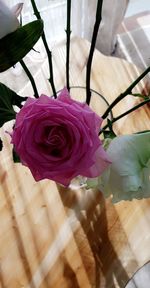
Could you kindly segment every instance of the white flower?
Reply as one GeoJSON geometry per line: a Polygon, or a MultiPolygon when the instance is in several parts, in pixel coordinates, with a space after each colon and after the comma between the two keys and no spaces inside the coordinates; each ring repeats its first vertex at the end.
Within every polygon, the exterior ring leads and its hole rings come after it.
{"type": "Polygon", "coordinates": [[[2,0],[0,0],[0,39],[7,35],[8,34],[14,31],[18,28],[19,24],[19,22],[17,18],[21,12],[23,5],[22,3],[19,3],[15,5],[12,9],[8,8],[2,0]]]}
{"type": "Polygon", "coordinates": [[[103,192],[106,197],[112,196],[112,200],[114,203],[123,200],[131,200],[135,198],[138,199],[146,198],[150,197],[150,130],[148,132],[130,135],[119,136],[113,139],[110,144],[107,150],[107,155],[111,158],[112,163],[104,173],[99,177],[91,179],[87,179],[87,188],[93,188],[97,187],[103,192]]]}
{"type": "Polygon", "coordinates": [[[109,169],[104,172],[102,176],[98,180],[98,185],[101,190],[107,198],[111,194],[113,197],[112,201],[117,202],[123,200],[131,200],[134,198],[138,199],[150,197],[150,132],[148,132],[130,135],[125,135],[114,138],[107,149],[107,153],[110,158],[112,162],[109,169]]]}

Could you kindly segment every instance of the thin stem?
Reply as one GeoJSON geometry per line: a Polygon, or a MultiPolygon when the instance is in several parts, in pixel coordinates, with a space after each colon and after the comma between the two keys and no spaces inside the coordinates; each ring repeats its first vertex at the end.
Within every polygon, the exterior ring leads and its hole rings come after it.
{"type": "Polygon", "coordinates": [[[34,92],[34,96],[35,98],[39,98],[39,96],[35,82],[33,77],[26,65],[23,60],[20,60],[20,63],[27,75],[30,81],[34,92]]]}
{"type": "Polygon", "coordinates": [[[104,120],[108,115],[109,113],[115,105],[119,103],[122,99],[126,97],[127,95],[132,94],[132,90],[140,81],[142,79],[150,72],[150,67],[148,67],[133,83],[122,93],[111,103],[109,107],[105,112],[102,117],[104,120]]]}
{"type": "MultiPolygon", "coordinates": [[[[109,103],[105,97],[95,90],[91,88],[90,87],[90,91],[95,93],[96,94],[101,98],[102,98],[104,102],[105,102],[108,107],[109,107],[109,103]]],[[[71,86],[70,89],[78,88],[85,89],[87,88],[83,86],[71,86]]],[[[110,118],[112,121],[113,118],[113,114],[111,110],[110,112],[110,118]]]]}
{"type": "Polygon", "coordinates": [[[95,22],[94,27],[92,38],[90,50],[87,64],[86,79],[86,102],[89,106],[90,103],[91,95],[90,85],[91,69],[93,56],[96,43],[99,27],[102,17],[101,15],[102,7],[103,0],[98,0],[97,3],[96,18],[95,22]]]}
{"type": "MultiPolygon", "coordinates": [[[[48,46],[46,38],[44,31],[43,30],[42,37],[41,35],[45,48],[45,49],[47,53],[48,60],[49,66],[50,75],[49,79],[48,79],[51,85],[54,97],[55,98],[57,98],[56,90],[55,88],[53,74],[53,69],[52,58],[52,54],[48,46]]],[[[33,6],[34,13],[37,18],[38,19],[42,20],[42,19],[36,5],[34,0],[31,0],[32,8],[33,6]]]]}
{"type": "Polygon", "coordinates": [[[68,0],[67,3],[67,23],[66,34],[67,38],[66,49],[66,84],[68,91],[70,90],[69,77],[69,66],[70,50],[70,38],[71,32],[70,28],[71,16],[71,0],[68,0]]]}
{"type": "Polygon", "coordinates": [[[99,135],[105,130],[109,127],[110,124],[112,124],[118,120],[122,118],[132,112],[146,104],[150,102],[150,98],[149,98],[135,106],[127,111],[112,119],[114,120],[110,121],[110,123],[105,125],[101,131],[100,130],[99,135]]]}

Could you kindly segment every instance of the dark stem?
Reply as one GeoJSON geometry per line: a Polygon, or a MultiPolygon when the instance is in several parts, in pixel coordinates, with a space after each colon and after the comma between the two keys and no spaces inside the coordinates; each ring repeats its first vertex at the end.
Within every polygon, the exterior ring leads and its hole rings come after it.
{"type": "MultiPolygon", "coordinates": [[[[105,97],[95,90],[91,88],[90,87],[90,91],[95,93],[96,94],[101,98],[102,98],[104,102],[105,102],[108,107],[109,107],[109,103],[105,97]]],[[[75,89],[73,88],[77,89],[76,88],[86,89],[86,87],[82,86],[71,86],[70,89],[75,89]]],[[[112,121],[113,118],[113,114],[111,110],[110,112],[110,118],[112,121]]]]}
{"type": "MultiPolygon", "coordinates": [[[[41,36],[46,50],[48,59],[49,67],[50,75],[49,79],[48,79],[51,85],[52,90],[53,92],[54,98],[57,98],[56,90],[55,88],[53,74],[53,69],[52,58],[52,54],[48,46],[46,38],[44,31],[43,30],[42,36],[41,36]]],[[[42,20],[42,19],[36,5],[34,0],[31,0],[32,8],[33,6],[34,13],[37,18],[38,19],[42,20]]]]}
{"type": "Polygon", "coordinates": [[[23,60],[20,60],[20,63],[27,75],[30,81],[34,92],[34,96],[35,98],[39,98],[39,96],[35,82],[33,77],[26,65],[23,60]]]}
{"type": "Polygon", "coordinates": [[[68,0],[67,3],[67,23],[66,34],[67,38],[66,47],[66,84],[68,91],[70,90],[69,77],[69,66],[70,50],[70,38],[71,32],[70,28],[71,16],[71,0],[68,0]]]}
{"type": "Polygon", "coordinates": [[[101,15],[102,7],[103,0],[98,0],[97,2],[96,19],[94,26],[94,28],[92,38],[90,50],[87,64],[86,79],[86,102],[89,106],[90,103],[91,95],[90,85],[91,69],[93,56],[96,43],[99,27],[102,17],[101,15]]]}
{"type": "Polygon", "coordinates": [[[150,67],[148,67],[133,83],[122,93],[111,103],[109,107],[105,112],[102,117],[104,120],[108,115],[109,113],[115,105],[119,103],[122,99],[126,97],[127,95],[132,94],[132,90],[140,81],[140,80],[144,78],[146,74],[148,74],[150,71],[150,67]]]}
{"type": "Polygon", "coordinates": [[[127,111],[118,116],[112,119],[114,120],[110,121],[110,123],[105,125],[99,133],[99,135],[105,130],[109,127],[110,124],[112,124],[118,120],[122,118],[132,112],[146,104],[150,102],[150,98],[149,98],[135,106],[127,111]]]}

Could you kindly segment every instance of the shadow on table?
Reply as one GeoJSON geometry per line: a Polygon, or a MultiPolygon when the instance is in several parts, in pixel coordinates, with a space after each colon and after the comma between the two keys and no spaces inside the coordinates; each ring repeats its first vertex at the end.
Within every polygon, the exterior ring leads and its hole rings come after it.
{"type": "MultiPolygon", "coordinates": [[[[86,262],[82,249],[84,245],[85,238],[88,243],[92,252],[94,259],[95,273],[95,277],[94,281],[97,284],[93,286],[97,288],[103,287],[110,288],[115,288],[117,282],[118,286],[116,287],[124,288],[129,279],[127,274],[119,259],[117,254],[109,238],[109,234],[113,234],[112,230],[117,222],[117,237],[120,237],[124,244],[129,246],[127,238],[123,230],[119,221],[118,216],[114,207],[112,203],[106,202],[102,194],[98,191],[93,191],[92,193],[93,197],[90,196],[88,202],[86,199],[84,208],[84,197],[86,198],[89,196],[84,195],[84,191],[80,191],[82,192],[81,200],[76,191],[67,189],[67,194],[63,187],[58,187],[60,196],[65,207],[69,208],[67,212],[69,215],[70,209],[75,213],[77,220],[79,220],[85,236],[82,243],[76,235],[76,231],[73,231],[80,254],[85,267],[86,272],[90,282],[91,282],[91,276],[88,270],[91,271],[86,262]],[[108,225],[108,216],[112,218],[112,223],[110,219],[111,224],[108,225]]],[[[114,234],[116,231],[114,228],[114,234]]]]}
{"type": "MultiPolygon", "coordinates": [[[[23,236],[21,232],[21,230],[19,226],[19,218],[16,212],[17,209],[15,209],[14,200],[11,193],[10,192],[10,188],[8,184],[8,179],[9,179],[7,174],[5,171],[0,175],[1,189],[1,194],[3,190],[3,195],[5,196],[6,206],[8,209],[10,217],[10,222],[12,226],[13,231],[16,243],[15,242],[18,252],[19,257],[20,255],[21,262],[25,272],[26,278],[30,284],[30,288],[36,288],[36,286],[32,280],[33,277],[32,272],[31,266],[27,252],[27,250],[25,246],[23,236]]],[[[15,166],[12,167],[14,168],[9,170],[14,172],[16,181],[18,185],[18,191],[20,191],[20,201],[24,204],[26,220],[28,224],[28,228],[30,231],[34,244],[35,251],[37,260],[40,266],[39,251],[37,240],[37,238],[33,229],[33,225],[32,224],[33,222],[30,215],[25,207],[27,207],[27,200],[22,192],[21,188],[20,179],[15,166]]],[[[8,287],[6,283],[5,284],[5,279],[3,275],[3,271],[1,267],[1,262],[0,265],[0,287],[3,288],[8,287]]],[[[44,286],[45,288],[49,288],[49,285],[46,278],[44,274],[43,268],[41,268],[40,273],[41,277],[43,277],[44,286]]],[[[16,281],[17,284],[17,278],[15,279],[15,275],[14,277],[14,283],[16,281]]],[[[1,172],[4,170],[1,166],[1,172]]],[[[12,265],[11,261],[9,265],[12,265]]],[[[13,288],[15,284],[12,284],[13,288]]],[[[41,196],[42,194],[42,189],[41,191],[41,196]]],[[[10,254],[11,256],[11,252],[10,250],[10,254]]],[[[19,279],[18,282],[19,284],[19,279]]]]}

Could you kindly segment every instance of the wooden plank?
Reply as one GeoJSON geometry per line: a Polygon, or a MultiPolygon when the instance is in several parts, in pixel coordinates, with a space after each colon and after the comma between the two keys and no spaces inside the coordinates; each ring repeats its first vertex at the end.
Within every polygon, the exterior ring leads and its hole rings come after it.
{"type": "MultiPolygon", "coordinates": [[[[11,131],[12,121],[1,129],[1,136],[4,141],[4,150],[0,154],[0,264],[0,281],[1,287],[11,288],[30,287],[48,288],[91,287],[124,287],[128,280],[138,268],[150,259],[150,224],[150,199],[128,202],[123,202],[113,205],[109,199],[105,200],[100,192],[96,190],[83,191],[85,189],[65,189],[51,181],[42,181],[36,184],[27,168],[12,162],[10,139],[5,130],[11,131]]],[[[140,73],[137,67],[123,60],[104,56],[96,51],[93,63],[91,84],[92,88],[98,90],[110,102],[130,84],[140,73]]],[[[77,38],[72,39],[71,52],[70,73],[71,85],[85,85],[86,64],[89,48],[89,43],[77,38]]],[[[119,122],[115,127],[117,133],[127,133],[149,128],[149,108],[146,107],[119,122]]],[[[55,76],[57,91],[65,85],[65,47],[62,42],[53,52],[55,76]]],[[[51,95],[51,91],[47,82],[47,61],[36,74],[36,79],[41,92],[51,95]]],[[[116,115],[138,102],[138,100],[130,96],[113,111],[116,115]]],[[[101,114],[99,100],[93,97],[91,105],[96,112],[101,114]]],[[[32,91],[29,83],[22,91],[22,95],[30,95],[32,91]]],[[[78,93],[74,97],[81,101],[82,95],[78,93]]],[[[141,89],[141,83],[136,90],[141,89]]]]}

